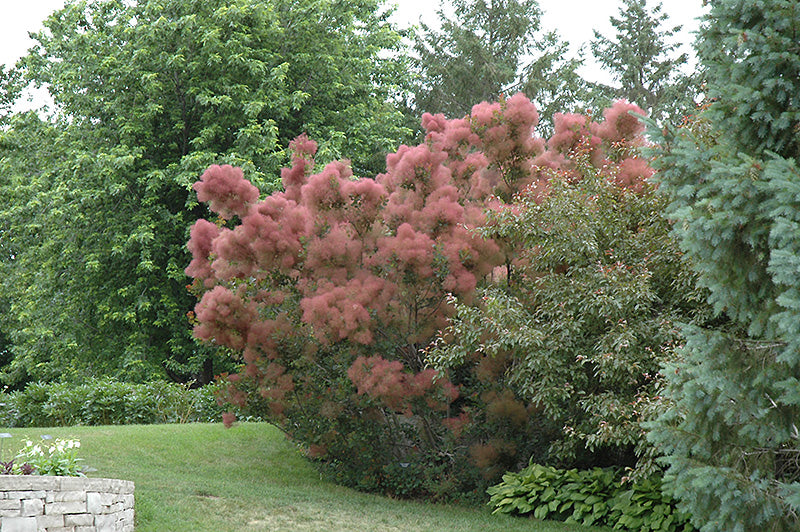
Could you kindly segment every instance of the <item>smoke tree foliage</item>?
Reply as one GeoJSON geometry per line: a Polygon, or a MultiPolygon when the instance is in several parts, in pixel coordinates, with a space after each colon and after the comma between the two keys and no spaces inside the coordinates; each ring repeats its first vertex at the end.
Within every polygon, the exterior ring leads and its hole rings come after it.
{"type": "Polygon", "coordinates": [[[444,331],[429,359],[435,368],[459,375],[474,367],[483,387],[492,388],[498,380],[539,416],[546,449],[536,459],[567,467],[635,466],[640,456],[639,473],[653,472],[652,448],[647,445],[642,424],[659,408],[660,364],[672,358],[681,340],[676,321],[704,322],[709,314],[693,276],[674,240],[669,236],[670,224],[660,216],[665,202],[655,193],[649,161],[637,153],[643,142],[643,126],[631,113],[643,113],[637,106],[619,102],[605,113],[601,125],[580,114],[556,115],[555,132],[537,170],[549,185],[543,190],[529,190],[492,214],[480,232],[502,245],[508,263],[503,282],[494,283],[479,291],[478,305],[470,301],[458,302],[451,325],[444,331]]]}
{"type": "Polygon", "coordinates": [[[196,201],[191,186],[203,169],[215,161],[241,165],[261,188],[274,190],[274,175],[288,157],[284,146],[304,130],[328,139],[321,156],[331,159],[344,149],[361,172],[373,173],[372,165],[409,132],[390,101],[404,77],[402,62],[393,58],[401,43],[399,34],[386,22],[379,0],[357,2],[304,0],[190,0],[72,0],[45,21],[45,29],[34,36],[37,43],[18,66],[24,82],[47,86],[55,103],[54,115],[44,120],[31,113],[10,116],[0,144],[0,272],[0,308],[4,308],[0,326],[9,338],[14,359],[2,369],[4,382],[17,383],[32,379],[81,379],[87,375],[112,374],[131,379],[170,378],[208,382],[224,360],[193,341],[186,313],[193,308],[193,297],[187,292],[185,275],[187,227],[206,212],[196,201]]]}
{"type": "Polygon", "coordinates": [[[702,113],[678,130],[651,128],[657,147],[660,188],[670,201],[667,216],[676,220],[675,232],[694,264],[716,312],[731,321],[725,328],[686,327],[685,362],[668,368],[665,395],[674,405],[654,423],[650,437],[666,458],[671,488],[702,531],[788,531],[800,528],[800,431],[800,291],[800,207],[798,157],[800,153],[800,54],[797,37],[800,32],[800,6],[793,0],[751,2],[723,0],[713,4],[698,41],[699,58],[707,71],[709,103],[702,113]]]}
{"type": "Polygon", "coordinates": [[[687,53],[675,54],[680,43],[674,42],[674,36],[680,30],[680,26],[661,28],[668,20],[668,15],[662,12],[662,2],[656,2],[650,9],[647,0],[623,0],[619,12],[619,18],[611,17],[610,21],[615,33],[611,36],[604,36],[595,30],[591,48],[593,55],[603,69],[612,75],[617,85],[603,87],[603,91],[611,98],[623,98],[636,104],[646,111],[649,117],[658,121],[670,120],[676,123],[694,107],[693,97],[698,93],[699,80],[682,72],[681,68],[687,64],[688,57],[687,53]]]}
{"type": "MultiPolygon", "coordinates": [[[[262,199],[240,169],[226,165],[210,167],[195,185],[199,200],[207,203],[218,218],[195,222],[188,246],[194,256],[187,269],[197,295],[195,336],[233,351],[243,370],[230,377],[229,401],[260,403],[271,420],[304,445],[321,466],[349,485],[406,496],[456,497],[473,492],[506,471],[523,465],[552,441],[552,418],[545,404],[531,400],[530,392],[504,382],[509,357],[484,355],[480,362],[440,372],[428,366],[427,359],[438,332],[447,326],[456,300],[475,304],[478,287],[520,267],[525,262],[519,244],[501,233],[520,223],[503,217],[504,212],[529,209],[514,197],[544,198],[588,174],[614,188],[607,197],[643,194],[650,171],[647,162],[632,152],[642,142],[638,122],[628,111],[640,109],[621,101],[597,124],[581,115],[560,115],[550,141],[533,136],[539,113],[522,93],[505,100],[476,105],[466,118],[448,120],[442,115],[423,114],[424,142],[415,147],[403,146],[387,157],[387,171],[373,178],[357,178],[342,161],[315,167],[316,143],[303,136],[292,142],[293,165],[282,171],[283,190],[262,199]],[[491,227],[491,236],[479,235],[480,227],[491,227]]],[[[629,334],[616,319],[653,301],[656,295],[630,293],[623,311],[616,311],[607,350],[572,368],[579,374],[627,364],[629,358],[659,357],[657,341],[635,338],[630,349],[614,347],[629,334]],[[654,353],[640,352],[652,344],[654,353]]],[[[650,276],[645,266],[617,264],[605,259],[602,272],[588,259],[593,275],[623,276],[625,291],[637,290],[650,276]]],[[[649,359],[633,370],[617,369],[608,386],[624,381],[626,393],[658,365],[649,359]]],[[[647,231],[647,221],[632,216],[640,225],[616,231],[647,231]]],[[[642,331],[664,334],[658,326],[647,324],[642,331]]],[[[628,259],[629,249],[619,249],[619,260],[628,259]]],[[[616,397],[610,389],[604,399],[613,404],[616,397]]],[[[600,242],[601,255],[609,248],[600,242]]],[[[573,373],[552,376],[567,379],[573,373]]]]}

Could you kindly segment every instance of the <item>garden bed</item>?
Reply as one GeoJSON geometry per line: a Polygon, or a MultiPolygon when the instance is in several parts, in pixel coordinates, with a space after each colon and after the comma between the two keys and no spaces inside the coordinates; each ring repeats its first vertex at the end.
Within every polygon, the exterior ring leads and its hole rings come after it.
{"type": "Polygon", "coordinates": [[[2,475],[0,479],[0,532],[132,532],[134,528],[134,482],[110,479],[24,475],[2,475]]]}

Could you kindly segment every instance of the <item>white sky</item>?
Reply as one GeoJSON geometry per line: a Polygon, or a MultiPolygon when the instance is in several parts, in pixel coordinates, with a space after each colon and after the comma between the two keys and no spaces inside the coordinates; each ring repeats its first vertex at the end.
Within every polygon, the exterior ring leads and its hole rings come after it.
{"type": "MultiPolygon", "coordinates": [[[[574,50],[593,39],[592,29],[596,29],[606,36],[612,36],[609,16],[617,16],[621,2],[617,0],[538,0],[543,13],[542,28],[548,30],[557,30],[562,37],[570,42],[574,50]]],[[[27,32],[40,30],[42,21],[52,12],[64,6],[64,0],[0,0],[0,64],[13,64],[32,44],[27,32]]],[[[698,25],[695,19],[702,14],[702,0],[662,0],[664,10],[670,17],[669,26],[682,25],[684,29],[679,39],[689,50],[694,37],[688,32],[696,30],[698,25]]],[[[436,10],[440,4],[440,0],[391,0],[399,7],[393,20],[402,26],[416,24],[420,17],[430,25],[436,25],[436,10]]],[[[592,81],[599,81],[604,77],[597,67],[588,64],[582,74],[592,81]]],[[[585,56],[590,64],[591,55],[587,50],[585,56]]],[[[656,0],[649,0],[652,5],[656,0]]]]}

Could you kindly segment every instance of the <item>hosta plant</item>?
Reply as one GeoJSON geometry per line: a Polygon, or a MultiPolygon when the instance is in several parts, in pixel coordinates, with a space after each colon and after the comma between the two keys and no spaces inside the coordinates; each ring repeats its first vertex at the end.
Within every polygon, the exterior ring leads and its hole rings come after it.
{"type": "Polygon", "coordinates": [[[501,483],[487,489],[491,497],[489,505],[494,507],[494,513],[529,516],[539,519],[558,520],[590,526],[607,526],[619,531],[642,532],[689,532],[695,530],[688,521],[688,516],[677,509],[675,500],[663,492],[660,477],[656,475],[634,481],[625,478],[621,470],[613,468],[595,468],[588,470],[564,470],[533,463],[518,473],[505,474],[501,483]]]}

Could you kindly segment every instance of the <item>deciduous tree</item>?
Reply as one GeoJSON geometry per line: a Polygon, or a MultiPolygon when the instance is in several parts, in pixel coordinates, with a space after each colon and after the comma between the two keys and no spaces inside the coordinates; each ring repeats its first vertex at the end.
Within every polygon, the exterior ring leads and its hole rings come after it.
{"type": "Polygon", "coordinates": [[[635,466],[640,455],[642,471],[653,466],[642,423],[658,405],[659,365],[672,357],[680,341],[676,321],[706,320],[702,295],[675,241],[669,237],[670,224],[660,216],[664,201],[655,194],[649,161],[639,154],[644,126],[629,112],[642,112],[637,106],[618,101],[600,124],[581,114],[556,115],[555,133],[548,142],[549,151],[535,161],[548,186],[519,196],[490,216],[481,233],[501,243],[508,259],[503,281],[488,286],[475,301],[458,303],[455,317],[429,358],[436,367],[463,376],[472,367],[485,389],[503,386],[539,415],[541,448],[534,459],[562,466],[635,466]]]}
{"type": "Polygon", "coordinates": [[[339,480],[362,488],[397,492],[407,481],[420,483],[407,495],[431,493],[439,480],[456,478],[454,466],[464,455],[447,459],[449,406],[459,393],[443,376],[425,367],[425,350],[438,329],[445,325],[449,313],[448,292],[468,298],[478,284],[502,259],[498,246],[469,231],[484,218],[483,204],[492,194],[509,195],[531,180],[530,160],[544,146],[531,135],[538,116],[531,102],[520,94],[501,104],[478,104],[469,117],[454,121],[426,114],[422,120],[429,139],[416,147],[402,146],[387,158],[387,171],[374,179],[354,177],[349,166],[336,161],[317,170],[313,158],[318,145],[302,136],[293,142],[293,167],[282,171],[283,189],[259,202],[256,188],[244,179],[242,171],[229,166],[211,166],[195,186],[200,200],[233,225],[200,220],[192,227],[189,245],[194,257],[186,272],[194,277],[200,300],[196,308],[196,336],[234,350],[245,366],[233,379],[232,400],[244,400],[240,386],[266,399],[271,419],[308,446],[310,454],[334,470],[339,480]],[[414,464],[414,470],[403,470],[397,463],[414,464]],[[421,475],[431,466],[428,483],[421,475]]]}
{"type": "Polygon", "coordinates": [[[44,379],[110,372],[141,379],[167,370],[174,378],[209,380],[213,375],[209,351],[192,341],[186,313],[193,307],[183,272],[187,226],[206,212],[191,195],[191,185],[211,162],[240,164],[263,191],[273,191],[287,141],[306,130],[327,139],[320,156],[331,159],[344,149],[361,172],[375,173],[375,162],[408,133],[390,101],[404,77],[395,56],[401,38],[385,20],[379,1],[320,1],[74,0],[48,18],[31,53],[19,63],[26,82],[48,86],[58,111],[49,120],[27,115],[12,117],[2,136],[2,206],[0,237],[13,254],[2,257],[3,276],[0,297],[9,302],[12,329],[6,329],[15,347],[11,373],[44,379]]]}
{"type": "Polygon", "coordinates": [[[634,105],[619,101],[600,124],[583,115],[557,115],[555,134],[547,141],[533,134],[539,116],[530,100],[520,93],[499,102],[477,104],[465,118],[449,120],[442,115],[422,115],[426,141],[415,147],[403,146],[387,158],[387,171],[374,179],[354,177],[349,167],[336,161],[320,169],[314,165],[315,144],[303,136],[293,142],[293,166],[282,172],[284,190],[261,200],[241,170],[228,166],[211,166],[194,188],[219,218],[195,222],[189,243],[194,257],[187,269],[198,295],[196,336],[232,350],[243,366],[231,379],[230,398],[234,403],[261,402],[269,418],[307,447],[309,455],[339,480],[358,487],[401,495],[444,497],[471,492],[533,456],[542,457],[554,441],[567,442],[562,430],[565,418],[576,422],[574,439],[608,448],[639,443],[637,392],[647,389],[670,333],[669,310],[658,315],[656,299],[677,293],[676,302],[690,293],[669,283],[679,261],[666,245],[663,254],[648,255],[667,240],[652,199],[635,201],[648,188],[649,164],[633,151],[643,140],[634,105]],[[491,347],[490,342],[514,342],[528,303],[541,314],[541,331],[562,335],[546,344],[491,347]],[[435,340],[448,324],[457,300],[459,313],[470,315],[451,331],[462,351],[439,357],[438,372],[427,366],[435,340]],[[507,309],[499,288],[481,294],[477,288],[498,282],[497,275],[513,281],[525,297],[507,309]],[[553,283],[546,297],[537,300],[538,281],[553,283]],[[512,386],[506,376],[511,366],[519,378],[512,386]],[[604,295],[582,295],[588,287],[608,292],[604,295]],[[491,300],[488,310],[475,298],[478,293],[491,300]],[[586,178],[585,188],[577,190],[569,184],[586,178]],[[558,303],[571,294],[568,310],[558,303]],[[496,311],[507,321],[492,323],[496,311]],[[545,375],[539,367],[561,368],[545,375]],[[586,348],[585,362],[574,360],[586,348]],[[614,428],[609,436],[601,420],[614,428]]]}
{"type": "Polygon", "coordinates": [[[4,124],[9,116],[14,102],[19,96],[19,73],[11,69],[7,69],[6,65],[0,64],[0,125],[4,124]]]}

